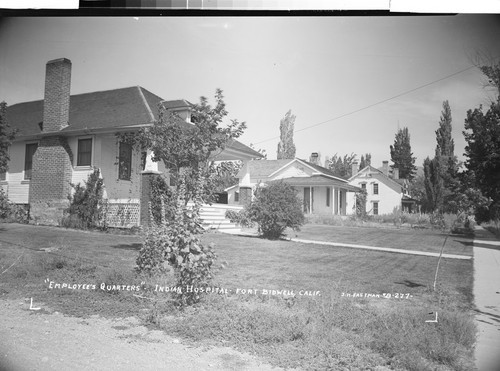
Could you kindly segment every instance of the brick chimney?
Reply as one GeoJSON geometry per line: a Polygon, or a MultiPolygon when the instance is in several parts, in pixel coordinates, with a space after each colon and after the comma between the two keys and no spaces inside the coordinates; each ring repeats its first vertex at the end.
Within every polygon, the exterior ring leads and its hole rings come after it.
{"type": "Polygon", "coordinates": [[[383,161],[382,170],[383,174],[387,176],[389,175],[389,167],[388,163],[390,162],[387,161],[383,161]]]}
{"type": "Polygon", "coordinates": [[[38,224],[53,225],[60,224],[64,211],[69,205],[68,195],[71,191],[72,164],[73,158],[70,148],[65,137],[60,135],[59,131],[68,126],[70,103],[71,62],[67,59],[63,58],[47,62],[44,102],[43,125],[42,129],[43,135],[39,142],[38,147],[33,157],[32,166],[32,174],[29,186],[30,215],[33,222],[38,224]]]}
{"type": "Polygon", "coordinates": [[[358,171],[358,162],[356,161],[354,161],[351,166],[351,176],[354,176],[358,171]]]}
{"type": "Polygon", "coordinates": [[[397,179],[395,180],[399,179],[399,169],[395,167],[394,169],[393,167],[393,179],[397,179]]]}
{"type": "Polygon", "coordinates": [[[309,162],[313,164],[319,165],[319,154],[316,152],[312,152],[314,153],[311,153],[310,157],[309,162]]]}
{"type": "Polygon", "coordinates": [[[46,67],[46,72],[43,121],[43,132],[53,132],[58,131],[68,126],[69,120],[70,91],[71,77],[71,61],[65,58],[61,58],[47,62],[46,67]]]}

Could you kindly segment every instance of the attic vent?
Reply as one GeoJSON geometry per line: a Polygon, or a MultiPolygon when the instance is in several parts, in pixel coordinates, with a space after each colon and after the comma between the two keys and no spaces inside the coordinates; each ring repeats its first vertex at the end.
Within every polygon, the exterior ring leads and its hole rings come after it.
{"type": "Polygon", "coordinates": [[[38,125],[41,131],[43,131],[43,121],[41,122],[39,122],[38,125]]]}

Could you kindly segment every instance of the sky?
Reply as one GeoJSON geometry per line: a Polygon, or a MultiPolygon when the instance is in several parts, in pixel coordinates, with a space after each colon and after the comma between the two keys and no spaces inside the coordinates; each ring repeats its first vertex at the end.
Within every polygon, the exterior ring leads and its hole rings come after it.
{"type": "Polygon", "coordinates": [[[63,57],[72,60],[72,94],[84,93],[139,85],[166,100],[179,99],[198,102],[200,96],[207,96],[212,103],[216,88],[223,89],[229,119],[245,120],[247,128],[240,141],[266,151],[269,159],[276,159],[280,121],[289,109],[296,116],[294,140],[299,158],[308,159],[312,152],[319,152],[323,161],[326,156],[356,154],[372,153],[372,165],[381,166],[383,160],[390,160],[390,148],[398,128],[408,127],[416,165],[421,166],[426,156],[433,156],[436,144],[435,136],[444,100],[448,100],[452,111],[455,153],[462,162],[465,143],[462,133],[467,110],[488,105],[495,94],[485,86],[486,79],[475,66],[478,55],[498,60],[500,56],[500,17],[496,15],[421,16],[409,17],[350,17],[326,16],[316,17],[95,17],[17,17],[0,19],[0,99],[10,105],[43,98],[46,61],[63,57]]]}

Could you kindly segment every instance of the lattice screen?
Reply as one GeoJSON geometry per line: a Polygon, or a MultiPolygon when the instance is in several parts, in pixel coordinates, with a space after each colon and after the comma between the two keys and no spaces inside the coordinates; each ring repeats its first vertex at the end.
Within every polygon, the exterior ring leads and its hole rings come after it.
{"type": "Polygon", "coordinates": [[[113,203],[111,202],[107,204],[107,222],[110,227],[114,227],[129,228],[139,225],[140,209],[140,203],[113,203]]]}

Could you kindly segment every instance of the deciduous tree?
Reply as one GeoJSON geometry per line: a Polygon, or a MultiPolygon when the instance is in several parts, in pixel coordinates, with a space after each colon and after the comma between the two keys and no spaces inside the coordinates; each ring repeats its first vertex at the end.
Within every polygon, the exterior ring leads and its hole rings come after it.
{"type": "MultiPolygon", "coordinates": [[[[467,144],[465,148],[465,155],[467,159],[465,163],[469,178],[473,180],[474,186],[481,191],[482,195],[489,199],[489,205],[476,209],[476,218],[479,222],[500,218],[500,94],[490,105],[489,109],[485,113],[482,106],[473,110],[468,110],[465,122],[465,130],[463,133],[467,144]]],[[[500,90],[500,64],[490,66],[485,66],[481,67],[481,71],[488,77],[491,84],[500,90]]]]}
{"type": "Polygon", "coordinates": [[[198,177],[202,176],[205,180],[204,185],[204,191],[201,196],[204,202],[213,202],[216,196],[218,184],[216,166],[211,160],[215,154],[220,153],[230,141],[240,136],[246,127],[245,123],[234,119],[229,122],[226,127],[221,126],[228,113],[223,98],[222,90],[217,89],[215,95],[215,107],[210,106],[206,97],[201,97],[199,104],[193,104],[191,108],[191,120],[193,125],[188,124],[176,114],[159,105],[159,119],[150,127],[143,128],[138,134],[130,135],[122,135],[120,139],[130,142],[153,151],[153,161],[163,161],[171,176],[176,183],[181,169],[185,169],[184,175],[186,192],[185,202],[190,201],[195,193],[195,188],[199,183],[198,177]]]}
{"type": "Polygon", "coordinates": [[[333,175],[340,177],[344,179],[349,179],[352,175],[352,163],[356,160],[356,156],[353,152],[349,155],[344,155],[344,157],[339,156],[336,154],[331,158],[327,167],[329,169],[335,174],[333,175]]]}
{"type": "Polygon", "coordinates": [[[8,163],[10,159],[8,150],[15,136],[15,132],[11,130],[6,118],[7,104],[3,100],[0,104],[0,173],[4,172],[8,170],[8,163]]]}

